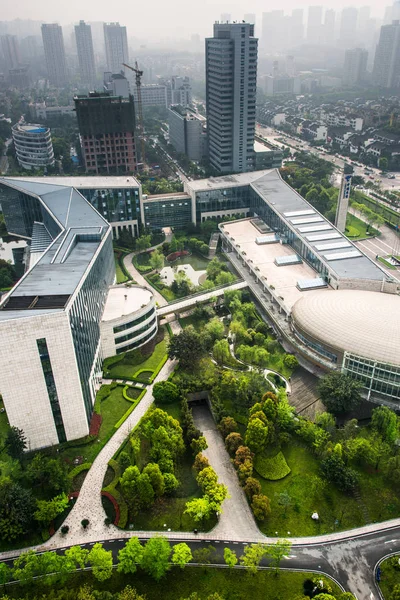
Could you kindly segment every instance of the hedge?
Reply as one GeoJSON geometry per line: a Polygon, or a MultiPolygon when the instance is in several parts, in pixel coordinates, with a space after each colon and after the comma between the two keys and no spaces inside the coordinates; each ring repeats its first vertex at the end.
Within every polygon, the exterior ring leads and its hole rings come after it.
{"type": "Polygon", "coordinates": [[[86,462],[88,463],[83,463],[75,467],[68,473],[68,477],[72,483],[74,478],[78,475],[83,471],[88,470],[92,467],[92,462],[86,462]]]}
{"type": "Polygon", "coordinates": [[[121,472],[119,463],[115,459],[111,459],[108,463],[109,465],[114,471],[115,476],[111,483],[101,491],[108,494],[114,498],[119,507],[119,522],[114,524],[123,529],[126,525],[128,518],[128,507],[121,493],[116,488],[119,482],[121,476],[121,472]]]}
{"type": "Polygon", "coordinates": [[[288,475],[291,471],[281,450],[275,457],[266,457],[262,455],[256,455],[254,462],[254,468],[259,475],[265,479],[274,481],[282,479],[288,475]]]}
{"type": "MultiPolygon", "coordinates": [[[[114,429],[117,430],[125,421],[133,411],[146,393],[147,389],[146,388],[142,390],[142,391],[138,398],[135,400],[133,400],[125,395],[123,389],[123,392],[124,398],[131,402],[132,402],[132,406],[128,409],[118,422],[114,425],[114,429]]],[[[124,386],[127,387],[129,386],[124,386]]]]}

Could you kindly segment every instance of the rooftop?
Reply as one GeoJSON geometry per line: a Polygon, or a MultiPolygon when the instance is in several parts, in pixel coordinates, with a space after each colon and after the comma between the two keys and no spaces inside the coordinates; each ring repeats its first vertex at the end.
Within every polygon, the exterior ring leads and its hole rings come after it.
{"type": "Polygon", "coordinates": [[[271,172],[271,170],[265,170],[263,171],[249,172],[217,177],[211,177],[207,179],[189,181],[184,183],[185,189],[196,191],[215,189],[220,189],[248,185],[265,175],[271,172]]]}
{"type": "Polygon", "coordinates": [[[153,297],[153,295],[148,289],[137,286],[125,287],[127,286],[112,286],[109,290],[102,318],[103,322],[108,321],[112,321],[124,316],[128,316],[149,304],[153,297]]]}
{"type": "Polygon", "coordinates": [[[18,185],[18,183],[34,183],[66,187],[74,187],[77,189],[102,189],[139,187],[140,182],[131,176],[97,176],[59,177],[49,177],[17,177],[11,178],[5,177],[0,179],[18,185]]]}
{"type": "Polygon", "coordinates": [[[293,308],[292,315],[295,322],[307,333],[315,338],[340,351],[346,350],[357,355],[386,363],[400,366],[400,299],[398,295],[375,292],[352,290],[338,290],[332,291],[320,290],[316,292],[309,292],[298,301],[293,308]]]}

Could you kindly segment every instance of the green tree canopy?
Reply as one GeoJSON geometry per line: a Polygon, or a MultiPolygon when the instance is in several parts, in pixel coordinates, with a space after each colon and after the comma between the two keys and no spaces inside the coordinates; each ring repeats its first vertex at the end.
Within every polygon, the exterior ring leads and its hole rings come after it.
{"type": "Polygon", "coordinates": [[[186,543],[180,543],[173,546],[172,563],[178,566],[182,569],[192,560],[192,553],[189,547],[186,543]]]}
{"type": "Polygon", "coordinates": [[[124,547],[118,553],[118,571],[127,574],[132,574],[136,572],[138,564],[140,567],[143,557],[144,549],[137,537],[131,537],[126,543],[124,547]]]}
{"type": "Polygon", "coordinates": [[[362,387],[361,383],[344,374],[337,372],[332,372],[322,377],[319,382],[318,386],[318,390],[321,399],[328,411],[334,414],[339,414],[351,411],[358,406],[361,400],[360,391],[362,387]]]}
{"type": "Polygon", "coordinates": [[[105,581],[112,576],[112,571],[113,563],[112,552],[104,549],[101,543],[95,543],[88,555],[88,560],[92,567],[92,572],[94,577],[99,581],[105,581]]]}
{"type": "Polygon", "coordinates": [[[148,540],[144,547],[143,559],[141,565],[144,571],[146,572],[158,582],[167,572],[170,568],[169,559],[171,552],[171,548],[168,540],[164,537],[153,537],[148,540]]]}

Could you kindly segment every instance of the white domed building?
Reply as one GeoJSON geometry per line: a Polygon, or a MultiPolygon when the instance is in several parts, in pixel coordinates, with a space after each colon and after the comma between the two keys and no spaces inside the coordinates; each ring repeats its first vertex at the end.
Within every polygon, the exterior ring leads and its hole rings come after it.
{"type": "Polygon", "coordinates": [[[297,301],[292,308],[291,321],[292,332],[309,359],[311,354],[314,362],[323,368],[339,369],[362,382],[368,392],[400,399],[400,299],[398,295],[356,290],[321,290],[309,293],[297,301]]]}

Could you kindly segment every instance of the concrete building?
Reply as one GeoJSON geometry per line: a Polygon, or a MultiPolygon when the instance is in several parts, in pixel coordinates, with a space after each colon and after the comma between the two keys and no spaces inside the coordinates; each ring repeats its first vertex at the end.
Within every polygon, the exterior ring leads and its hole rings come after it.
{"type": "Polygon", "coordinates": [[[374,83],[385,88],[397,88],[400,84],[400,22],[395,20],[392,24],[381,26],[379,42],[377,47],[374,61],[373,74],[374,83]]]}
{"type": "Polygon", "coordinates": [[[53,165],[55,161],[50,129],[39,125],[33,124],[17,123],[12,128],[12,135],[17,158],[19,165],[27,170],[45,168],[46,166],[53,165]]]}
{"type": "Polygon", "coordinates": [[[348,48],[354,45],[354,41],[357,37],[357,29],[358,13],[358,9],[352,6],[343,8],[341,15],[339,37],[339,41],[340,45],[344,48],[348,48]]]}
{"type": "Polygon", "coordinates": [[[346,50],[343,71],[343,85],[347,87],[352,87],[357,85],[366,81],[367,71],[368,53],[366,50],[359,48],[355,48],[346,50]]]}
{"type": "Polygon", "coordinates": [[[40,103],[30,104],[29,107],[30,114],[39,119],[44,119],[50,121],[53,119],[56,119],[61,116],[68,116],[74,119],[76,118],[75,108],[74,105],[58,106],[47,106],[45,102],[40,103]]]}
{"type": "Polygon", "coordinates": [[[179,105],[185,107],[189,107],[192,103],[192,90],[189,77],[172,76],[171,80],[167,86],[168,105],[179,105]]]}
{"type": "Polygon", "coordinates": [[[24,430],[30,450],[81,438],[88,434],[96,394],[102,375],[102,362],[105,357],[138,348],[157,334],[157,321],[153,296],[149,291],[140,287],[114,287],[115,270],[110,226],[76,189],[62,183],[55,186],[43,178],[40,183],[26,180],[0,179],[0,198],[9,232],[30,239],[30,265],[27,272],[0,304],[0,335],[4,343],[0,351],[0,388],[10,424],[24,430]]]}
{"type": "Polygon", "coordinates": [[[209,158],[211,166],[221,173],[244,172],[254,169],[254,143],[255,125],[258,39],[254,38],[254,25],[243,23],[222,24],[216,23],[214,27],[214,37],[206,39],[206,98],[209,158]]]}
{"type": "Polygon", "coordinates": [[[298,9],[293,9],[290,20],[289,37],[290,46],[291,48],[295,47],[299,45],[303,42],[304,38],[304,10],[300,8],[298,9]]]}
{"type": "Polygon", "coordinates": [[[20,51],[17,35],[2,35],[1,38],[1,45],[4,58],[5,62],[5,66],[7,70],[14,69],[18,68],[21,62],[20,51]]]}
{"type": "Polygon", "coordinates": [[[78,57],[80,71],[81,81],[87,85],[94,86],[96,79],[96,71],[92,37],[91,26],[81,20],[78,25],[75,26],[75,35],[78,57]]]}
{"type": "Polygon", "coordinates": [[[269,96],[286,95],[293,95],[301,93],[301,83],[300,78],[296,76],[292,76],[280,73],[272,75],[266,75],[263,80],[265,93],[269,96]]]}
{"type": "Polygon", "coordinates": [[[9,85],[18,88],[22,90],[26,90],[30,85],[31,83],[30,66],[28,65],[20,66],[16,68],[9,69],[8,74],[9,85]]]}
{"type": "Polygon", "coordinates": [[[169,141],[174,147],[177,152],[185,154],[190,160],[199,161],[205,156],[206,150],[206,142],[205,121],[204,117],[199,116],[195,111],[177,105],[168,109],[169,141]]]}
{"type": "Polygon", "coordinates": [[[332,9],[327,9],[325,12],[323,30],[323,41],[324,45],[333,45],[335,41],[336,12],[332,9]]]}
{"type": "Polygon", "coordinates": [[[129,83],[125,76],[121,73],[112,74],[111,72],[104,72],[104,90],[109,93],[113,96],[120,96],[124,98],[129,98],[130,94],[130,88],[129,83]]]}
{"type": "Polygon", "coordinates": [[[275,146],[269,143],[263,143],[256,141],[254,142],[255,162],[255,171],[260,171],[266,169],[277,168],[281,168],[282,164],[282,150],[277,146],[275,146]]]}
{"type": "MultiPolygon", "coordinates": [[[[155,84],[147,84],[141,86],[142,106],[167,106],[167,89],[165,85],[155,84]]],[[[136,103],[137,101],[137,90],[135,85],[133,91],[133,95],[136,103]]]]}
{"type": "Polygon", "coordinates": [[[126,98],[111,96],[105,93],[92,92],[87,96],[75,96],[74,98],[82,150],[86,171],[91,172],[108,174],[129,173],[135,172],[137,164],[135,138],[135,110],[133,96],[126,98]]]}
{"type": "Polygon", "coordinates": [[[342,176],[341,186],[339,194],[337,207],[335,221],[335,225],[338,230],[343,233],[345,232],[349,201],[350,197],[352,176],[349,174],[342,176]]]}
{"type": "Polygon", "coordinates": [[[283,10],[271,10],[273,11],[262,13],[262,29],[261,46],[264,51],[268,53],[272,53],[278,51],[285,45],[286,37],[285,32],[286,24],[284,12],[283,10]]]}
{"type": "Polygon", "coordinates": [[[123,63],[129,64],[129,60],[127,36],[127,31],[125,26],[122,26],[118,23],[104,23],[104,34],[107,68],[112,73],[119,73],[124,70],[123,63]]]}
{"type": "Polygon", "coordinates": [[[43,24],[41,27],[44,50],[48,76],[50,83],[60,87],[64,86],[68,81],[68,76],[62,28],[58,24],[55,23],[51,24],[43,24]]]}

